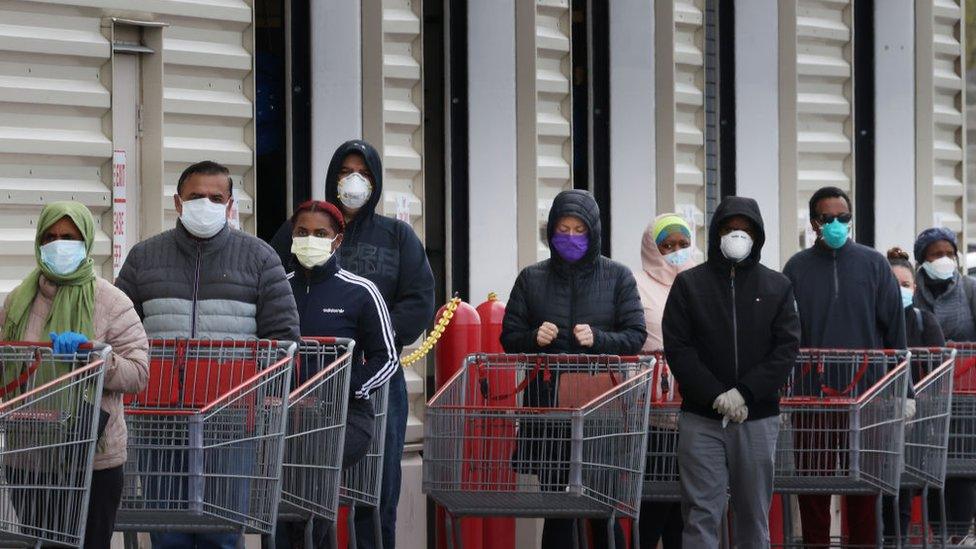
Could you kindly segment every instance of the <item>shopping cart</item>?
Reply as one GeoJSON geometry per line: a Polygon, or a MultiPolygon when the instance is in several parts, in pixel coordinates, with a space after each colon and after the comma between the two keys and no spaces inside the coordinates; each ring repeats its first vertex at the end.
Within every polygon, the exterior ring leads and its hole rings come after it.
{"type": "Polygon", "coordinates": [[[281,505],[279,509],[279,520],[305,523],[305,548],[311,548],[315,545],[312,529],[313,518],[319,518],[331,525],[332,547],[338,547],[335,526],[342,469],[346,415],[349,394],[350,372],[354,341],[342,338],[303,338],[294,367],[293,384],[295,388],[288,397],[288,423],[282,472],[281,505]]]}
{"type": "MultiPolygon", "coordinates": [[[[953,395],[950,419],[946,476],[976,479],[976,342],[950,342],[948,346],[957,350],[953,379],[953,395]]],[[[971,521],[965,524],[949,524],[950,536],[964,536],[972,530],[973,526],[971,521]]]]}
{"type": "Polygon", "coordinates": [[[460,370],[429,400],[425,420],[423,489],[453,517],[446,531],[448,546],[459,538],[459,516],[491,516],[608,519],[609,541],[613,546],[612,522],[619,517],[638,518],[647,442],[648,413],[653,357],[628,357],[581,355],[477,355],[468,356],[460,370]],[[496,405],[515,395],[515,405],[496,405]],[[506,380],[513,378],[518,382],[512,391],[506,380]],[[507,422],[516,428],[507,430],[498,424],[507,422]]]}
{"type": "Polygon", "coordinates": [[[647,456],[642,494],[644,501],[680,501],[680,490],[677,457],[678,429],[681,401],[681,396],[675,379],[667,365],[663,352],[655,352],[653,373],[650,391],[650,404],[648,425],[647,456]]]}
{"type": "Polygon", "coordinates": [[[389,396],[389,382],[370,395],[374,412],[374,425],[371,443],[366,455],[357,463],[343,471],[339,494],[339,505],[348,508],[347,521],[348,547],[357,547],[355,522],[357,509],[366,510],[372,514],[373,524],[374,547],[382,547],[382,527],[379,507],[380,502],[387,422],[387,412],[389,396]]]}
{"type": "Polygon", "coordinates": [[[273,534],[280,494],[281,468],[292,360],[297,345],[263,340],[172,340],[150,340],[150,379],[146,391],[127,399],[128,459],[124,468],[124,490],[115,529],[128,532],[127,545],[135,544],[132,532],[225,532],[273,534]]]}
{"type": "MultiPolygon", "coordinates": [[[[901,480],[901,488],[920,489],[922,506],[922,531],[918,536],[923,547],[928,547],[931,532],[928,517],[928,491],[934,488],[939,494],[941,517],[940,524],[945,525],[945,507],[942,495],[946,470],[946,458],[952,397],[953,373],[956,350],[947,348],[911,348],[911,376],[917,381],[914,386],[916,406],[916,413],[913,418],[906,420],[905,431],[904,470],[901,480]]],[[[945,546],[947,539],[945,528],[940,528],[940,545],[945,546]]]]}
{"type": "MultiPolygon", "coordinates": [[[[911,354],[904,351],[875,351],[802,349],[783,391],[780,429],[776,452],[774,482],[776,491],[783,494],[816,495],[890,495],[897,499],[902,469],[902,453],[904,441],[904,403],[909,380],[907,366],[911,354]]],[[[792,525],[789,505],[783,505],[783,516],[787,545],[803,545],[799,540],[790,540],[792,525]]],[[[876,539],[883,539],[882,498],[878,497],[876,505],[876,539]]]]}
{"type": "Polygon", "coordinates": [[[86,345],[75,355],[54,355],[49,343],[1,342],[0,347],[0,457],[2,472],[0,479],[0,547],[83,546],[90,494],[93,462],[97,441],[105,424],[101,404],[104,368],[112,348],[104,345],[86,345]]]}

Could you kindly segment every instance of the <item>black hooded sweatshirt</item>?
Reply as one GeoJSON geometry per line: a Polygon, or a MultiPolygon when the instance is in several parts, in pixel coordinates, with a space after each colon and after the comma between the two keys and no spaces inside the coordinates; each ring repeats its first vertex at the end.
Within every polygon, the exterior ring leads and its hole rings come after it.
{"type": "Polygon", "coordinates": [[[644,315],[634,277],[628,268],[601,255],[601,226],[598,206],[590,193],[580,190],[568,190],[557,195],[549,212],[546,240],[550,242],[551,258],[522,269],[515,283],[506,307],[500,343],[508,353],[575,353],[632,355],[639,352],[646,338],[644,315]],[[578,217],[587,225],[589,238],[587,254],[574,263],[565,262],[552,248],[551,239],[558,219],[567,215],[578,217]],[[540,324],[549,321],[558,327],[557,338],[549,345],[540,349],[535,339],[540,324]],[[594,334],[594,345],[588,349],[580,346],[573,334],[573,327],[579,324],[589,324],[594,334]]]}
{"type": "Polygon", "coordinates": [[[708,258],[705,263],[678,275],[667,300],[663,318],[664,351],[670,368],[677,380],[682,396],[682,410],[713,419],[722,417],[711,408],[715,399],[724,392],[737,387],[749,408],[748,421],[779,415],[779,393],[794,365],[799,349],[800,325],[790,281],[783,275],[759,263],[765,232],[758,204],[750,198],[729,197],[720,204],[713,217],[709,230],[708,258]],[[750,256],[738,263],[726,259],[720,248],[719,230],[723,221],[734,216],[743,216],[751,222],[756,234],[750,256]]]}
{"type": "MultiPolygon", "coordinates": [[[[355,153],[362,155],[373,177],[373,190],[368,201],[357,213],[347,226],[337,254],[341,268],[370,280],[378,287],[389,309],[395,333],[397,350],[414,341],[431,322],[434,312],[434,279],[422,243],[407,223],[375,213],[382,194],[383,169],[379,154],[373,146],[363,140],[349,140],[336,149],[327,171],[325,193],[326,200],[338,206],[338,175],[346,156],[355,153]]],[[[286,221],[277,232],[270,243],[282,259],[282,263],[288,271],[295,269],[291,252],[292,228],[290,221],[286,221]]]]}

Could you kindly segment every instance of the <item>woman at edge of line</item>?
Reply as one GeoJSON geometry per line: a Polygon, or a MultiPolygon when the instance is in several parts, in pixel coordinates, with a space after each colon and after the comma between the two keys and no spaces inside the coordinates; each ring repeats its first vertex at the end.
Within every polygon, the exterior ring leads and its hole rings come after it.
{"type": "MultiPolygon", "coordinates": [[[[916,239],[913,252],[917,267],[915,301],[915,306],[924,311],[932,312],[939,323],[947,341],[976,342],[976,279],[962,274],[959,269],[957,244],[955,234],[947,228],[935,227],[922,231],[916,239]]],[[[950,538],[954,536],[962,537],[969,533],[976,510],[976,479],[949,476],[945,480],[945,501],[950,538]]],[[[974,433],[972,426],[964,426],[963,432],[974,433]]],[[[951,420],[950,432],[958,424],[951,420]]]]}
{"type": "MultiPolygon", "coordinates": [[[[518,275],[506,307],[500,343],[507,353],[561,353],[631,355],[638,353],[646,338],[645,322],[635,279],[628,268],[601,255],[601,229],[599,207],[590,193],[582,190],[567,190],[556,195],[549,213],[546,235],[551,258],[525,268],[518,275]]],[[[542,540],[542,549],[563,549],[572,545],[574,527],[572,519],[545,519],[542,540]]],[[[606,528],[594,523],[592,529],[595,548],[606,546],[606,528]]],[[[622,532],[618,523],[614,529],[618,545],[622,547],[622,532]]]]}
{"type": "MultiPolygon", "coordinates": [[[[690,225],[677,213],[666,213],[658,216],[649,223],[643,235],[641,248],[642,268],[635,276],[646,319],[647,339],[641,351],[645,354],[663,350],[662,319],[667,298],[677,274],[693,267],[697,264],[692,255],[691,239],[692,235],[690,225]]],[[[641,549],[654,549],[661,542],[664,549],[680,549],[683,524],[680,502],[644,502],[641,507],[640,536],[641,549]]],[[[655,440],[652,436],[648,441],[649,453],[665,451],[665,447],[654,449],[655,440]]],[[[676,431],[678,425],[651,425],[652,430],[671,428],[676,431]]],[[[654,467],[651,462],[646,467],[654,467]]]]}
{"type": "MultiPolygon", "coordinates": [[[[38,219],[35,240],[36,268],[8,295],[0,312],[1,338],[6,341],[42,341],[50,338],[54,353],[75,354],[82,343],[96,341],[112,346],[108,363],[104,365],[103,393],[101,403],[102,417],[108,416],[96,446],[84,543],[84,549],[109,549],[123,489],[123,466],[127,458],[127,431],[123,411],[122,394],[139,393],[148,383],[148,340],[142,324],[129,298],[108,281],[98,276],[91,254],[94,243],[95,225],[91,212],[80,202],[65,201],[46,204],[38,219]]],[[[21,506],[29,507],[34,504],[28,494],[21,496],[21,506]]]]}

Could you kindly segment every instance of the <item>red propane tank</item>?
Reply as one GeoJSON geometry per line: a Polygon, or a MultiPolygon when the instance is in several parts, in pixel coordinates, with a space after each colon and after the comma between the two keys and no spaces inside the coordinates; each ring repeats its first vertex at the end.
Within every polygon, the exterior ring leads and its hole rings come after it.
{"type": "MultiPolygon", "coordinates": [[[[437,388],[441,387],[462,367],[466,356],[480,351],[482,347],[481,334],[482,327],[477,310],[469,304],[462,301],[454,312],[436,347],[436,359],[435,382],[437,388]]],[[[483,549],[483,518],[464,518],[461,522],[461,540],[454,539],[456,545],[460,540],[464,549],[483,549]]],[[[444,529],[447,524],[445,511],[438,507],[436,514],[436,536],[438,549],[446,549],[446,533],[444,529]]],[[[466,434],[465,455],[474,458],[478,450],[474,445],[479,443],[477,437],[466,434]]],[[[435,318],[442,319],[447,305],[438,311],[435,318]]],[[[469,481],[473,479],[461,479],[469,481]]]]}
{"type": "MultiPolygon", "coordinates": [[[[509,464],[514,450],[515,434],[514,420],[498,418],[486,426],[485,440],[490,447],[485,449],[489,467],[486,475],[489,485],[501,490],[515,488],[516,476],[509,464]]],[[[482,350],[487,353],[504,353],[500,339],[505,310],[505,306],[492,291],[487,300],[477,307],[481,322],[482,350]]],[[[515,520],[511,518],[485,518],[483,549],[515,549],[515,520]]],[[[489,384],[503,394],[514,393],[516,382],[513,370],[502,372],[489,372],[489,384]]],[[[515,398],[514,394],[506,399],[494,402],[495,406],[515,406],[515,398]]]]}

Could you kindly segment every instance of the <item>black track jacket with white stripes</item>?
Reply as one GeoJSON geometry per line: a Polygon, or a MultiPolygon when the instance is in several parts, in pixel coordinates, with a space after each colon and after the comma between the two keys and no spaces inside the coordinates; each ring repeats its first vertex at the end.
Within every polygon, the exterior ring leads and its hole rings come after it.
{"type": "MultiPolygon", "coordinates": [[[[352,338],[356,341],[351,373],[350,387],[351,395],[357,398],[367,398],[368,394],[382,386],[400,367],[389,313],[385,303],[376,286],[368,280],[339,268],[337,255],[333,255],[325,264],[308,271],[299,265],[293,272],[288,273],[299,312],[301,333],[304,337],[327,336],[352,338]]],[[[306,378],[315,372],[302,372],[302,376],[306,378]]]]}

